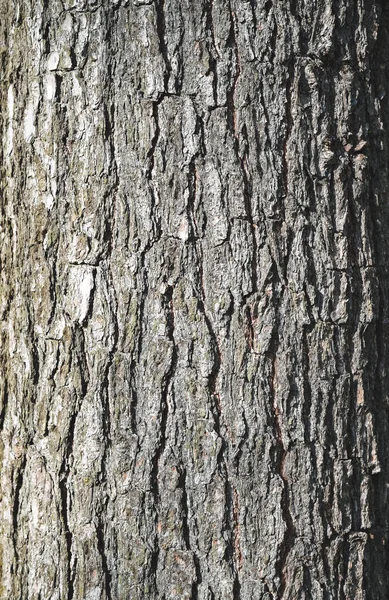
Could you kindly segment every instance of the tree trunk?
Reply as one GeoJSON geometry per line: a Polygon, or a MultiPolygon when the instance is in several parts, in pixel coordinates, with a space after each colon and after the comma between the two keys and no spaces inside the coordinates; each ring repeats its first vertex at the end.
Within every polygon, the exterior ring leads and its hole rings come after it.
{"type": "Polygon", "coordinates": [[[102,0],[0,0],[2,173],[1,178],[1,520],[1,598],[15,600],[231,600],[386,600],[389,596],[388,526],[389,452],[389,272],[389,208],[388,9],[384,0],[102,0]]]}

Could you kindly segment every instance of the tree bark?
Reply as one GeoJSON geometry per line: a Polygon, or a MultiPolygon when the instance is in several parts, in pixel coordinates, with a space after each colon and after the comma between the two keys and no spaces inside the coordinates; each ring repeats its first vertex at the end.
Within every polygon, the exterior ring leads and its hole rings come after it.
{"type": "Polygon", "coordinates": [[[389,596],[388,526],[389,446],[388,410],[389,278],[389,212],[388,9],[384,0],[131,0],[0,0],[1,102],[1,446],[0,598],[15,600],[179,600],[386,600],[389,596]]]}

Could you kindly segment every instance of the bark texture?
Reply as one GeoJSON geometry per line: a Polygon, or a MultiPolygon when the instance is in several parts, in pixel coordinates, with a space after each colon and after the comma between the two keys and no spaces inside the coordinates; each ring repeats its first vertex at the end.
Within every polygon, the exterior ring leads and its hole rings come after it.
{"type": "Polygon", "coordinates": [[[388,532],[389,440],[388,414],[389,274],[389,218],[388,7],[383,0],[34,0],[0,0],[1,104],[1,405],[1,576],[0,597],[9,600],[179,600],[386,600],[389,596],[388,532]]]}

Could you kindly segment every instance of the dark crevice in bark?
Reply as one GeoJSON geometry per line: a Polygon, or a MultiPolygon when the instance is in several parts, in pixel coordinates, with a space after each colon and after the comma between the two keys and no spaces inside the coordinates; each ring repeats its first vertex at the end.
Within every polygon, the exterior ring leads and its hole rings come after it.
{"type": "MultiPolygon", "coordinates": [[[[213,8],[214,0],[205,0],[204,8],[206,15],[206,27],[207,31],[210,35],[212,47],[212,54],[215,53],[217,58],[220,58],[220,56],[216,45],[213,21],[213,8]]],[[[216,62],[214,64],[216,67],[216,62]]]]}
{"type": "Polygon", "coordinates": [[[282,271],[283,282],[286,287],[290,283],[288,280],[288,266],[291,255],[295,233],[292,228],[287,228],[286,231],[284,246],[283,266],[282,271]]]}
{"type": "MultiPolygon", "coordinates": [[[[208,381],[210,396],[212,403],[212,409],[216,433],[219,435],[222,441],[222,447],[220,453],[222,455],[224,454],[225,446],[225,441],[220,431],[221,408],[220,403],[220,397],[216,385],[221,365],[221,353],[216,334],[213,328],[210,319],[206,313],[203,300],[198,300],[198,307],[204,318],[212,343],[214,355],[213,356],[214,360],[211,372],[208,377],[208,381]]],[[[204,290],[202,290],[203,298],[205,298],[204,294],[204,290]]]]}
{"type": "Polygon", "coordinates": [[[152,584],[155,590],[155,593],[157,593],[156,577],[158,569],[158,563],[159,555],[160,551],[158,543],[158,536],[155,534],[153,544],[154,548],[151,552],[149,564],[149,580],[151,579],[152,584]]]}
{"type": "Polygon", "coordinates": [[[243,310],[243,316],[245,324],[245,335],[247,343],[251,352],[253,352],[254,342],[254,318],[251,313],[251,309],[249,305],[246,304],[243,310]]]}
{"type": "MultiPolygon", "coordinates": [[[[88,306],[86,315],[82,323],[77,324],[76,327],[79,327],[80,331],[80,347],[82,352],[85,352],[85,338],[84,329],[87,327],[90,320],[93,316],[93,312],[95,296],[96,288],[95,289],[96,277],[96,268],[91,265],[86,265],[91,268],[92,280],[92,284],[88,306]]],[[[86,361],[86,354],[81,361],[86,361]]]]}
{"type": "Polygon", "coordinates": [[[315,326],[314,321],[309,325],[305,325],[303,328],[302,338],[304,366],[303,371],[303,406],[302,413],[304,421],[304,438],[307,445],[311,443],[311,417],[312,395],[309,377],[310,373],[310,356],[309,335],[313,330],[315,326]]]}
{"type": "Polygon", "coordinates": [[[191,589],[192,596],[191,600],[198,600],[198,587],[202,582],[202,578],[200,564],[198,556],[194,553],[193,557],[195,569],[195,573],[196,579],[193,583],[192,586],[192,591],[191,589]]]}
{"type": "Polygon", "coordinates": [[[202,246],[201,248],[201,254],[198,258],[199,270],[199,289],[198,308],[204,318],[212,344],[213,354],[213,365],[210,373],[208,377],[208,385],[212,404],[212,408],[215,424],[215,430],[223,441],[222,454],[224,447],[224,440],[220,433],[220,421],[221,415],[220,398],[216,389],[216,385],[221,365],[221,352],[215,331],[205,308],[206,297],[203,279],[203,261],[204,259],[202,246]]]}
{"type": "Polygon", "coordinates": [[[155,153],[157,145],[159,139],[160,131],[158,113],[158,108],[165,96],[163,94],[157,101],[153,102],[153,117],[155,125],[155,130],[154,135],[151,141],[151,146],[147,154],[147,158],[149,159],[149,164],[146,170],[145,177],[151,181],[154,168],[154,161],[155,153]]]}
{"type": "MultiPolygon", "coordinates": [[[[173,393],[172,384],[178,359],[177,349],[174,337],[174,330],[175,324],[174,319],[173,290],[173,286],[167,286],[163,299],[166,318],[166,323],[168,331],[167,335],[172,344],[172,353],[170,365],[163,378],[161,393],[160,418],[160,423],[159,438],[156,442],[156,449],[152,461],[152,465],[150,473],[150,488],[154,498],[155,514],[157,519],[160,501],[159,478],[159,464],[164,452],[166,446],[167,436],[166,430],[169,411],[168,402],[168,396],[169,392],[173,393]]],[[[158,558],[160,550],[158,544],[158,537],[156,534],[154,548],[151,558],[151,566],[157,573],[158,558]]]]}
{"type": "MultiPolygon", "coordinates": [[[[116,225],[116,205],[119,186],[118,168],[116,157],[115,89],[113,83],[115,79],[115,61],[109,61],[107,65],[106,82],[106,100],[103,107],[104,121],[104,136],[110,150],[109,172],[111,180],[111,185],[105,196],[104,201],[110,200],[105,211],[106,217],[103,237],[104,247],[104,257],[107,261],[102,264],[102,270],[109,285],[110,292],[110,309],[111,317],[110,346],[101,384],[102,420],[103,429],[104,449],[101,462],[102,480],[107,481],[107,454],[112,444],[111,433],[110,386],[110,375],[114,359],[117,351],[119,339],[119,328],[117,316],[118,305],[111,267],[111,260],[114,247],[114,233],[116,225]]],[[[110,44],[116,39],[115,30],[117,17],[108,11],[106,15],[106,30],[105,43],[110,44]]],[[[104,538],[99,538],[102,543],[104,538]]],[[[104,543],[101,548],[104,550],[104,543]]]]}
{"type": "Polygon", "coordinates": [[[209,599],[210,600],[215,600],[215,595],[211,587],[208,587],[209,599]]]}
{"type": "MultiPolygon", "coordinates": [[[[47,57],[49,54],[51,49],[50,46],[50,31],[52,24],[49,16],[50,14],[49,8],[50,0],[42,0],[42,17],[41,32],[42,38],[44,45],[44,51],[47,57]]],[[[19,12],[19,20],[21,20],[21,16],[19,12]]]]}
{"type": "Polygon", "coordinates": [[[225,490],[225,500],[226,498],[223,529],[226,535],[226,548],[224,557],[228,562],[231,569],[233,580],[232,596],[233,600],[240,600],[241,585],[239,575],[242,565],[242,554],[240,544],[239,507],[237,492],[229,480],[227,466],[225,462],[225,472],[224,476],[225,490]]]}
{"type": "MultiPolygon", "coordinates": [[[[73,600],[74,596],[74,583],[76,574],[75,569],[75,562],[72,567],[73,555],[72,556],[73,536],[69,522],[69,516],[71,509],[71,498],[69,490],[70,462],[73,453],[76,422],[79,410],[79,406],[73,409],[70,420],[66,437],[64,441],[65,452],[59,474],[59,486],[61,501],[61,515],[63,528],[63,532],[65,536],[67,552],[67,585],[68,593],[67,600],[73,600]]],[[[74,331],[74,351],[71,356],[71,362],[77,362],[80,377],[81,389],[81,397],[79,403],[86,396],[90,377],[86,359],[85,346],[85,339],[82,327],[76,325],[74,331]]]]}
{"type": "MultiPolygon", "coordinates": [[[[7,375],[5,372],[3,375],[3,385],[2,396],[1,400],[2,400],[0,415],[0,433],[3,429],[5,416],[6,414],[8,403],[8,384],[7,375]]],[[[2,341],[4,342],[4,336],[2,341]]]]}
{"type": "MultiPolygon", "coordinates": [[[[287,71],[287,78],[285,86],[286,103],[285,108],[285,131],[282,148],[282,198],[284,201],[288,198],[289,192],[289,168],[288,149],[288,145],[292,130],[293,124],[293,119],[291,110],[292,102],[292,91],[294,79],[294,63],[290,61],[287,71]]],[[[282,213],[282,219],[285,220],[285,209],[283,205],[281,209],[282,213]]]]}
{"type": "Polygon", "coordinates": [[[251,229],[252,249],[252,293],[254,293],[258,290],[257,277],[257,269],[258,271],[257,258],[258,250],[256,236],[256,230],[255,232],[256,225],[253,220],[251,203],[252,197],[252,185],[246,162],[244,155],[241,160],[241,167],[243,178],[243,190],[245,203],[245,207],[251,229]]]}
{"type": "Polygon", "coordinates": [[[72,552],[73,536],[70,528],[68,516],[71,508],[71,502],[68,488],[69,472],[70,474],[69,460],[72,454],[74,442],[74,436],[77,414],[75,411],[71,417],[67,437],[65,441],[65,453],[59,474],[59,485],[61,501],[61,515],[67,550],[67,600],[73,600],[74,596],[74,588],[75,572],[72,568],[72,552]]]}
{"type": "Polygon", "coordinates": [[[49,288],[51,309],[48,320],[47,325],[46,331],[49,332],[52,323],[56,312],[57,304],[57,291],[56,286],[58,278],[57,275],[57,269],[58,253],[59,241],[55,241],[57,242],[53,244],[47,249],[48,250],[44,249],[46,258],[50,266],[50,284],[49,288]]]}
{"type": "MultiPolygon", "coordinates": [[[[229,128],[233,138],[234,147],[236,156],[239,163],[243,181],[243,192],[245,208],[247,217],[250,224],[252,244],[252,278],[253,288],[252,293],[257,291],[257,256],[258,250],[255,229],[256,225],[253,220],[252,211],[252,183],[247,164],[246,156],[249,146],[246,138],[243,152],[240,146],[240,133],[238,129],[238,116],[235,104],[236,86],[241,73],[241,68],[239,50],[237,39],[237,27],[236,16],[232,11],[230,3],[230,11],[231,27],[229,37],[227,41],[233,50],[235,58],[235,75],[232,83],[227,93],[227,119],[229,128]]],[[[247,130],[243,129],[242,135],[247,134],[247,130]]]]}
{"type": "Polygon", "coordinates": [[[256,13],[257,5],[257,0],[249,0],[252,16],[252,26],[254,34],[254,41],[258,30],[258,22],[256,13]]]}
{"type": "Polygon", "coordinates": [[[273,6],[273,4],[272,0],[267,0],[264,5],[264,9],[266,14],[267,17],[269,13],[273,6]]]}
{"type": "MultiPolygon", "coordinates": [[[[131,400],[130,404],[131,426],[131,430],[133,434],[137,435],[137,415],[138,395],[136,390],[136,386],[133,375],[131,377],[131,400]]],[[[131,364],[131,370],[133,367],[131,364]]]]}
{"type": "MultiPolygon", "coordinates": [[[[107,103],[108,101],[104,104],[103,112],[104,110],[104,137],[110,148],[112,159],[114,163],[115,149],[115,138],[114,111],[115,109],[113,101],[108,109],[107,103]]],[[[114,80],[115,74],[113,69],[110,64],[107,68],[107,78],[108,86],[110,81],[114,80]]],[[[112,92],[108,89],[108,93],[112,94],[112,92]]]]}
{"type": "Polygon", "coordinates": [[[97,541],[98,549],[101,559],[105,591],[106,596],[107,600],[113,600],[112,592],[111,590],[112,576],[108,564],[104,531],[104,522],[100,517],[98,525],[96,529],[97,541]]]}
{"type": "Polygon", "coordinates": [[[297,16],[298,0],[289,0],[290,4],[290,11],[292,16],[296,18],[297,16]]]}
{"type": "Polygon", "coordinates": [[[239,575],[243,565],[243,560],[241,546],[239,516],[240,509],[239,502],[239,497],[236,488],[232,488],[232,510],[233,524],[232,531],[233,539],[234,561],[235,574],[233,588],[233,596],[234,600],[240,600],[240,593],[241,587],[239,575]]]}
{"type": "Polygon", "coordinates": [[[227,466],[224,460],[223,466],[225,467],[224,478],[225,502],[225,508],[223,518],[223,530],[225,533],[226,545],[224,557],[229,564],[234,577],[235,579],[237,570],[236,567],[235,544],[235,531],[234,508],[234,491],[230,480],[228,477],[227,466]]]}
{"type": "MultiPolygon", "coordinates": [[[[389,122],[387,109],[380,116],[374,97],[369,99],[374,106],[374,119],[369,113],[369,107],[366,106],[367,118],[372,121],[369,143],[370,151],[370,159],[368,175],[369,185],[367,192],[372,234],[372,241],[377,281],[377,291],[375,333],[376,361],[372,385],[372,408],[377,446],[379,472],[371,478],[373,525],[382,529],[382,533],[374,536],[377,540],[369,537],[365,558],[364,586],[368,596],[382,600],[387,594],[389,575],[389,559],[388,536],[389,523],[388,500],[388,451],[389,413],[387,404],[388,390],[387,363],[387,337],[388,333],[387,318],[387,273],[386,268],[388,244],[383,241],[387,236],[387,230],[389,222],[389,214],[386,206],[387,186],[381,184],[377,191],[376,180],[382,170],[388,173],[388,141],[387,130],[389,122]]],[[[377,40],[372,57],[372,93],[379,98],[385,88],[385,95],[388,90],[388,67],[383,68],[387,61],[387,43],[389,32],[389,9],[387,3],[382,3],[377,40]]]]}
{"type": "Polygon", "coordinates": [[[114,306],[111,307],[112,321],[112,344],[108,354],[107,361],[102,379],[101,388],[102,413],[103,417],[103,427],[105,447],[102,460],[103,475],[106,476],[106,471],[105,466],[107,452],[112,443],[111,434],[111,422],[110,399],[110,373],[117,350],[119,337],[119,328],[117,318],[117,302],[114,289],[115,290],[110,269],[107,275],[108,282],[110,279],[110,289],[112,290],[113,302],[114,306]]]}
{"type": "Polygon", "coordinates": [[[14,549],[15,573],[16,573],[19,567],[19,558],[17,545],[18,527],[18,521],[20,506],[20,497],[27,460],[27,454],[25,453],[22,460],[21,464],[18,470],[18,474],[16,478],[14,494],[12,515],[13,529],[13,541],[14,549]]]}
{"type": "Polygon", "coordinates": [[[268,64],[273,65],[275,61],[276,54],[277,48],[278,33],[278,29],[277,22],[275,17],[273,17],[273,27],[271,35],[270,44],[269,43],[270,54],[268,64]]]}
{"type": "Polygon", "coordinates": [[[166,28],[165,13],[164,0],[155,0],[156,19],[157,29],[159,40],[159,48],[165,64],[164,84],[165,92],[169,92],[168,87],[170,75],[172,71],[170,60],[168,54],[168,50],[166,40],[166,28]]]}
{"type": "Polygon", "coordinates": [[[147,269],[145,264],[146,260],[146,256],[148,251],[152,245],[149,243],[146,247],[141,254],[140,261],[140,273],[142,273],[142,290],[141,297],[139,305],[138,320],[139,326],[138,339],[136,355],[138,358],[141,356],[143,337],[144,329],[145,325],[144,321],[145,321],[144,317],[145,305],[148,294],[149,289],[148,276],[147,269]]]}
{"type": "MultiPolygon", "coordinates": [[[[116,157],[116,134],[115,111],[116,102],[114,82],[116,77],[115,68],[115,62],[109,62],[107,66],[106,83],[106,101],[103,108],[104,116],[104,133],[106,142],[110,150],[109,173],[111,181],[111,185],[105,196],[104,201],[111,199],[105,212],[106,216],[104,234],[103,239],[105,243],[105,255],[109,260],[112,254],[114,238],[113,233],[116,215],[116,204],[119,185],[118,169],[116,157]]],[[[110,44],[110,40],[115,39],[115,32],[116,20],[107,16],[107,25],[106,42],[110,44]]]]}
{"type": "Polygon", "coordinates": [[[237,83],[241,74],[241,70],[239,50],[237,42],[236,26],[236,18],[231,6],[231,2],[229,2],[230,22],[230,29],[228,38],[226,43],[231,49],[234,55],[233,76],[231,72],[231,81],[228,88],[226,96],[227,98],[227,115],[228,125],[232,135],[236,149],[238,152],[239,140],[239,133],[237,129],[237,117],[235,105],[235,99],[237,83]]]}
{"type": "Polygon", "coordinates": [[[283,482],[283,486],[281,498],[281,506],[283,519],[286,527],[282,543],[279,554],[280,583],[279,594],[281,600],[282,600],[286,587],[288,574],[286,570],[287,564],[287,559],[290,551],[293,545],[296,533],[290,509],[290,486],[288,478],[285,472],[285,463],[287,455],[287,450],[284,444],[279,418],[279,413],[276,412],[275,427],[276,425],[276,436],[279,454],[278,461],[278,472],[283,482]]]}
{"type": "Polygon", "coordinates": [[[298,0],[290,0],[290,14],[294,19],[296,23],[299,36],[299,47],[301,55],[306,55],[308,51],[309,43],[309,37],[306,32],[304,28],[304,21],[301,12],[300,6],[298,0]]]}
{"type": "Polygon", "coordinates": [[[85,336],[83,328],[79,325],[75,323],[74,330],[74,346],[75,350],[71,357],[72,362],[76,359],[80,376],[81,390],[81,400],[86,396],[90,378],[90,374],[86,357],[87,356],[85,346],[85,336]]]}
{"type": "Polygon", "coordinates": [[[189,509],[187,492],[186,485],[186,470],[182,469],[179,477],[178,484],[182,491],[182,520],[183,536],[185,543],[187,549],[189,550],[191,546],[190,541],[190,531],[188,522],[189,520],[189,509]]]}
{"type": "Polygon", "coordinates": [[[196,163],[194,157],[190,163],[188,169],[188,183],[189,193],[188,202],[186,208],[187,215],[188,221],[190,225],[191,231],[187,241],[190,242],[194,242],[199,238],[199,234],[195,217],[195,206],[197,190],[197,183],[198,175],[196,163]]]}
{"type": "Polygon", "coordinates": [[[241,586],[240,584],[238,575],[236,574],[234,579],[233,588],[233,600],[240,600],[241,598],[241,586]]]}
{"type": "Polygon", "coordinates": [[[308,568],[304,564],[303,571],[303,588],[305,592],[310,593],[312,589],[312,582],[310,572],[308,568]]]}
{"type": "Polygon", "coordinates": [[[31,344],[32,370],[32,376],[33,378],[32,382],[34,386],[37,386],[39,381],[40,366],[39,361],[39,355],[36,341],[32,334],[31,339],[31,344]]]}
{"type": "MultiPolygon", "coordinates": [[[[352,490],[351,493],[351,500],[352,504],[351,508],[352,520],[352,531],[361,531],[361,499],[360,492],[362,477],[362,473],[360,461],[360,457],[354,457],[351,461],[352,468],[351,483],[352,490]]],[[[355,417],[355,423],[356,421],[356,415],[355,417]]]]}
{"type": "Polygon", "coordinates": [[[350,560],[350,547],[349,538],[347,533],[343,539],[343,551],[340,557],[339,565],[340,575],[338,580],[339,584],[339,592],[340,600],[349,600],[347,592],[344,583],[346,580],[346,575],[348,571],[348,567],[350,560]]]}
{"type": "Polygon", "coordinates": [[[315,318],[312,311],[312,307],[309,298],[307,287],[309,284],[314,285],[318,278],[315,269],[314,254],[309,242],[310,233],[308,227],[305,227],[303,232],[304,234],[307,263],[307,273],[306,280],[303,285],[304,296],[306,308],[310,322],[303,324],[302,331],[303,367],[303,405],[302,414],[304,422],[304,440],[308,446],[311,442],[311,426],[312,392],[310,381],[311,370],[310,369],[310,345],[309,338],[316,326],[315,318]]]}
{"type": "Polygon", "coordinates": [[[245,445],[249,439],[249,430],[247,422],[245,417],[243,413],[242,418],[244,422],[245,428],[243,435],[240,438],[238,446],[233,456],[233,462],[235,466],[236,464],[236,470],[238,477],[239,475],[239,465],[240,461],[243,451],[243,449],[245,445]]]}
{"type": "Polygon", "coordinates": [[[293,545],[296,534],[295,528],[290,510],[290,483],[285,470],[285,464],[288,453],[288,449],[282,434],[281,412],[277,400],[276,380],[277,376],[277,355],[280,344],[280,336],[279,332],[280,324],[280,315],[279,313],[282,295],[276,302],[276,318],[275,320],[277,329],[273,335],[270,351],[272,356],[271,363],[271,372],[270,389],[272,401],[276,451],[276,471],[279,475],[283,484],[281,495],[281,507],[282,515],[285,525],[285,530],[282,542],[279,551],[278,570],[280,578],[280,585],[278,593],[280,600],[283,599],[286,587],[288,574],[287,571],[287,559],[293,545]]]}
{"type": "Polygon", "coordinates": [[[212,13],[213,7],[213,0],[206,0],[204,4],[204,8],[206,24],[207,40],[207,44],[209,59],[209,70],[212,71],[213,77],[213,90],[214,104],[216,108],[218,105],[218,82],[217,61],[220,57],[216,46],[215,39],[212,13]]]}
{"type": "MultiPolygon", "coordinates": [[[[240,586],[238,572],[241,566],[242,558],[240,547],[240,538],[238,518],[238,512],[239,508],[236,503],[237,499],[236,492],[232,486],[230,479],[228,465],[225,454],[228,448],[227,442],[221,431],[222,408],[220,402],[220,397],[217,391],[217,381],[221,367],[222,357],[216,333],[208,316],[205,309],[204,302],[199,299],[198,304],[199,311],[203,314],[212,343],[214,352],[214,360],[212,370],[208,377],[208,381],[210,396],[213,402],[212,409],[215,430],[221,441],[221,446],[219,454],[217,458],[221,474],[225,481],[225,494],[226,500],[224,520],[226,530],[229,534],[226,552],[232,568],[235,572],[234,581],[234,600],[239,598],[236,594],[240,590],[240,586]]],[[[200,271],[200,283],[202,295],[205,302],[205,293],[202,280],[202,268],[200,271]]]]}

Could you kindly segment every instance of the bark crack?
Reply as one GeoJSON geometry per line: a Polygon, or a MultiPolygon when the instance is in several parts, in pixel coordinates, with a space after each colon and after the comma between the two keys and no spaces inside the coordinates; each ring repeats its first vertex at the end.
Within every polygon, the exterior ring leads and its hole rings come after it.
{"type": "Polygon", "coordinates": [[[73,600],[74,596],[74,584],[76,573],[75,568],[75,562],[72,566],[73,557],[72,553],[73,537],[69,521],[69,516],[71,509],[71,496],[69,491],[70,461],[73,452],[76,422],[79,412],[82,399],[86,396],[89,383],[89,372],[86,359],[84,334],[81,326],[76,326],[74,333],[75,352],[71,359],[73,363],[75,357],[79,364],[81,390],[79,405],[75,407],[70,420],[66,437],[64,441],[65,452],[59,474],[59,486],[61,501],[61,513],[62,521],[66,543],[67,555],[67,600],[73,600]]]}
{"type": "Polygon", "coordinates": [[[155,153],[160,133],[159,121],[158,108],[165,96],[161,95],[159,99],[153,102],[153,117],[155,125],[155,131],[153,137],[151,141],[151,146],[147,154],[147,158],[149,159],[149,164],[146,171],[146,178],[151,180],[154,168],[154,161],[155,153]]]}
{"type": "MultiPolygon", "coordinates": [[[[282,185],[283,189],[282,196],[285,200],[288,196],[289,192],[289,171],[288,148],[288,144],[292,130],[293,124],[293,119],[291,110],[292,100],[291,92],[293,83],[294,71],[294,64],[292,60],[288,65],[287,74],[286,88],[285,95],[286,93],[285,106],[285,133],[282,148],[282,179],[283,183],[282,185]]],[[[282,209],[284,212],[284,207],[282,209]]]]}
{"type": "Polygon", "coordinates": [[[231,44],[234,50],[235,58],[235,75],[233,82],[227,95],[228,118],[230,130],[233,136],[235,152],[239,163],[243,181],[243,196],[247,219],[250,224],[252,243],[252,279],[253,289],[249,294],[257,292],[257,255],[258,249],[255,229],[257,225],[255,224],[253,219],[251,202],[252,196],[252,183],[251,178],[247,164],[248,143],[244,144],[244,148],[241,152],[240,136],[237,110],[235,103],[236,89],[238,80],[241,74],[241,63],[237,38],[237,22],[235,13],[231,9],[230,4],[231,27],[230,34],[231,44]]]}
{"type": "Polygon", "coordinates": [[[19,556],[17,546],[18,522],[18,518],[20,507],[20,495],[23,483],[24,474],[26,466],[27,460],[27,454],[25,453],[23,457],[22,462],[19,468],[18,474],[16,480],[14,495],[13,508],[12,516],[13,528],[13,542],[14,548],[15,568],[15,572],[17,571],[19,562],[19,556]]]}
{"type": "Polygon", "coordinates": [[[106,596],[107,600],[112,600],[112,595],[111,588],[112,576],[108,564],[106,549],[106,545],[104,531],[104,523],[101,517],[105,514],[100,515],[98,526],[96,530],[98,550],[100,555],[105,587],[106,596]]]}
{"type": "MultiPolygon", "coordinates": [[[[168,332],[167,335],[172,344],[172,354],[169,367],[163,377],[161,395],[160,415],[161,415],[159,438],[156,444],[156,450],[152,462],[152,467],[150,473],[150,488],[153,494],[155,501],[155,516],[157,524],[158,511],[160,502],[159,480],[158,482],[159,472],[159,463],[166,447],[166,433],[169,410],[168,403],[168,394],[171,389],[178,358],[177,351],[174,335],[174,323],[173,286],[168,286],[163,297],[168,332]]],[[[151,559],[151,565],[155,575],[157,567],[159,552],[158,540],[156,540],[151,559]]]]}
{"type": "Polygon", "coordinates": [[[68,480],[70,471],[69,460],[73,449],[75,425],[77,414],[76,411],[72,416],[70,421],[69,428],[65,445],[66,449],[59,475],[59,485],[61,501],[61,514],[66,542],[67,556],[67,600],[73,600],[74,596],[74,587],[75,573],[72,569],[72,552],[73,536],[71,531],[68,517],[71,507],[71,502],[68,487],[68,480]]]}
{"type": "Polygon", "coordinates": [[[283,519],[286,527],[280,550],[279,566],[280,574],[280,578],[279,599],[283,600],[287,582],[287,558],[292,547],[296,534],[295,528],[290,510],[290,494],[289,481],[285,467],[288,451],[283,438],[281,422],[281,413],[277,401],[276,383],[277,371],[276,362],[277,360],[275,352],[272,364],[271,388],[273,403],[275,434],[276,432],[276,444],[278,457],[277,460],[277,469],[283,483],[283,487],[281,495],[281,507],[283,519]]]}
{"type": "Polygon", "coordinates": [[[214,31],[212,11],[213,9],[213,0],[207,0],[204,6],[204,10],[206,19],[206,28],[210,41],[207,40],[207,44],[209,55],[209,64],[210,70],[213,74],[213,88],[214,104],[216,108],[218,105],[218,84],[217,61],[220,57],[220,54],[217,48],[215,40],[214,31]]]}
{"type": "Polygon", "coordinates": [[[166,40],[166,26],[164,6],[164,0],[156,0],[155,3],[157,29],[159,40],[159,46],[161,54],[165,63],[164,84],[165,92],[169,92],[168,88],[170,76],[172,69],[170,61],[168,54],[168,50],[166,40]]]}
{"type": "Polygon", "coordinates": [[[212,410],[214,421],[214,427],[217,434],[221,441],[221,445],[218,457],[218,463],[225,481],[226,499],[226,511],[225,518],[227,531],[230,533],[227,551],[230,554],[231,566],[234,572],[233,597],[234,600],[239,600],[240,596],[240,589],[239,572],[242,567],[242,556],[240,544],[240,532],[238,519],[239,511],[239,503],[236,489],[231,484],[228,463],[225,454],[228,449],[228,444],[221,430],[222,408],[220,400],[220,395],[217,390],[217,383],[222,361],[222,356],[216,333],[208,316],[205,307],[205,292],[202,279],[203,273],[202,267],[200,273],[200,281],[202,297],[198,304],[200,310],[203,315],[213,345],[214,353],[214,360],[212,370],[208,378],[209,391],[212,402],[212,410]]]}
{"type": "Polygon", "coordinates": [[[234,600],[239,600],[241,596],[240,595],[240,590],[241,588],[239,574],[242,568],[243,564],[243,560],[241,546],[241,541],[239,519],[239,498],[238,493],[236,488],[233,488],[233,520],[234,524],[233,531],[233,536],[234,540],[233,543],[234,547],[235,565],[236,570],[233,588],[233,596],[234,600]]]}
{"type": "Polygon", "coordinates": [[[236,16],[231,7],[231,3],[229,3],[229,9],[230,13],[231,25],[228,41],[233,50],[235,58],[234,73],[232,84],[229,87],[227,94],[228,123],[234,139],[237,151],[239,147],[239,137],[237,113],[235,103],[236,89],[239,78],[241,74],[241,66],[239,50],[237,40],[237,31],[236,16]]]}

